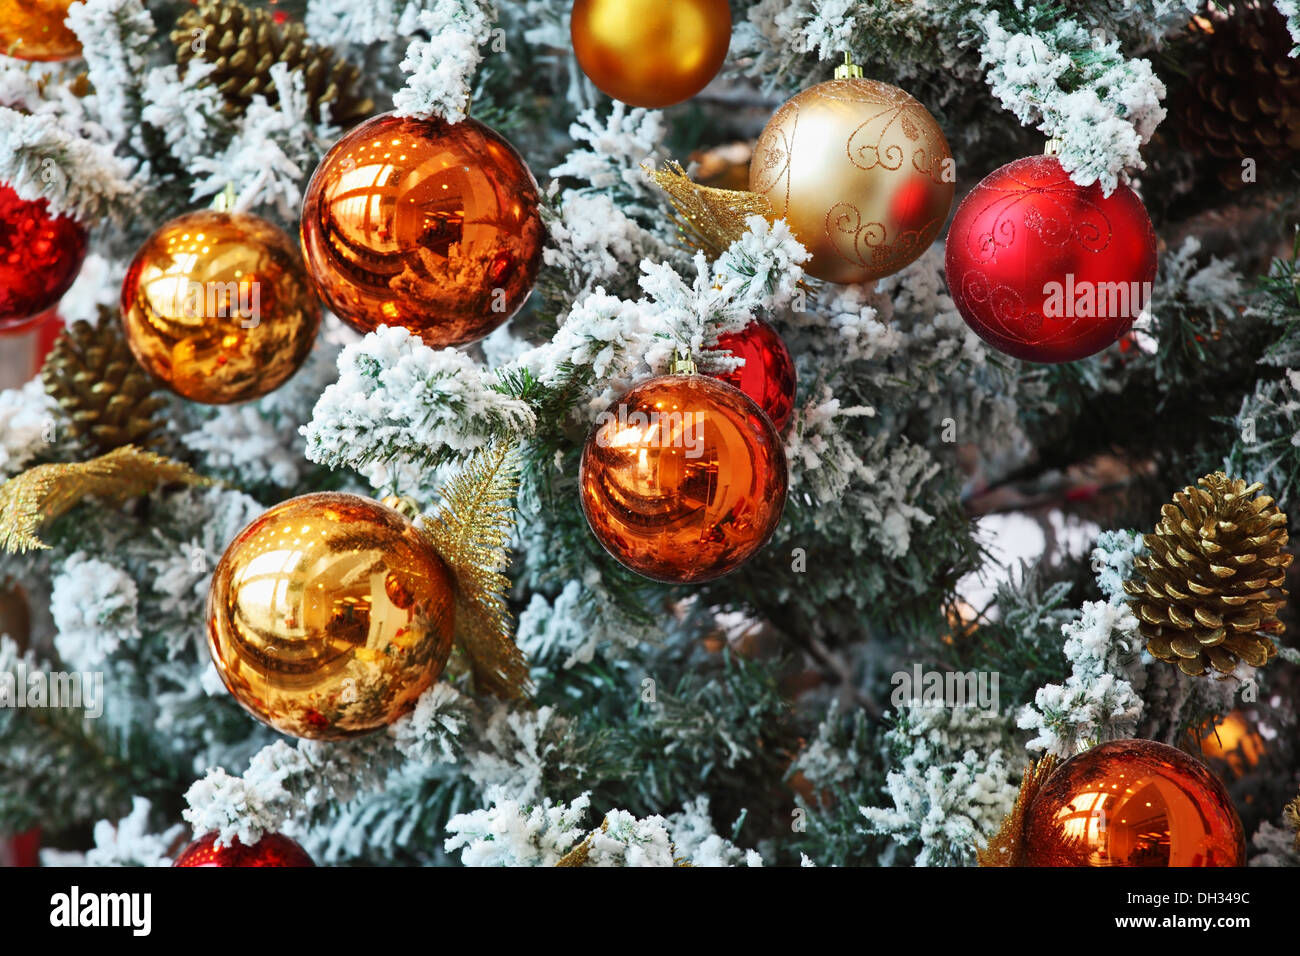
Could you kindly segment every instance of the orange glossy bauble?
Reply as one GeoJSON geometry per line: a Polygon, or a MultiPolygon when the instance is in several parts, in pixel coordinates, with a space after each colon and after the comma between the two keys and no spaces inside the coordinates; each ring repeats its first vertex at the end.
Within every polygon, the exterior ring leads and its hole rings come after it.
{"type": "Polygon", "coordinates": [[[604,93],[631,106],[661,108],[687,100],[705,88],[721,68],[729,48],[732,20],[729,0],[575,0],[571,16],[571,35],[575,56],[584,73],[604,93]]]}
{"type": "Polygon", "coordinates": [[[208,598],[208,646],[219,675],[238,702],[253,715],[283,733],[317,739],[337,739],[373,731],[402,717],[440,674],[452,649],[454,608],[453,579],[445,563],[404,515],[378,502],[349,494],[317,493],[290,499],[268,510],[235,538],[215,571],[208,598]]]}
{"type": "Polygon", "coordinates": [[[370,119],[345,135],[323,158],[306,190],[301,223],[303,254],[320,293],[332,311],[358,331],[370,332],[382,325],[405,327],[433,347],[461,345],[484,337],[515,314],[528,297],[540,268],[544,238],[537,184],[523,159],[503,137],[471,118],[454,125],[441,120],[404,119],[388,114],[370,119]]]}
{"type": "Polygon", "coordinates": [[[122,286],[121,311],[128,344],[141,366],[183,397],[206,404],[221,404],[251,400],[277,389],[298,370],[313,347],[320,322],[320,307],[293,242],[274,224],[253,215],[209,210],[190,213],[168,222],[146,241],[131,264],[122,286]]]}
{"type": "Polygon", "coordinates": [[[813,256],[804,269],[814,277],[839,283],[861,283],[895,273],[918,258],[936,239],[953,202],[955,183],[949,145],[935,119],[919,101],[901,89],[873,80],[850,78],[827,81],[798,94],[781,107],[766,126],[756,146],[750,169],[750,190],[769,198],[776,216],[786,220],[794,234],[813,256]]]}
{"type": "Polygon", "coordinates": [[[778,524],[786,498],[789,477],[783,446],[769,418],[751,399],[733,387],[704,375],[675,375],[651,379],[633,388],[601,415],[583,450],[580,474],[580,502],[592,531],[608,552],[628,568],[656,580],[677,583],[709,581],[735,569],[763,548],[778,524]]]}
{"type": "Polygon", "coordinates": [[[69,59],[81,55],[81,45],[76,35],[64,23],[73,0],[0,0],[0,54],[28,61],[55,61],[69,59]]]}
{"type": "Polygon", "coordinates": [[[1062,763],[1049,777],[1031,803],[1025,822],[1024,841],[1026,864],[1034,866],[1227,867],[1245,865],[1245,843],[1241,822],[1223,785],[1203,764],[1179,749],[1148,740],[1120,740],[1100,744],[1062,763]]]}

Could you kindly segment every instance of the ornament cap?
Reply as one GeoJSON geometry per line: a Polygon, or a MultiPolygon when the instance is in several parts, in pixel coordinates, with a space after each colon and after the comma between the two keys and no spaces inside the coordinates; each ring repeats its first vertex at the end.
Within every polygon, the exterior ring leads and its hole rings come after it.
{"type": "Polygon", "coordinates": [[[693,375],[697,374],[697,366],[694,359],[691,355],[684,353],[676,352],[670,367],[670,374],[675,375],[693,375]]]}
{"type": "Polygon", "coordinates": [[[1058,137],[1052,137],[1047,139],[1044,145],[1043,155],[1048,156],[1059,156],[1061,149],[1063,145],[1063,141],[1058,137]]]}
{"type": "Polygon", "coordinates": [[[835,79],[853,79],[864,78],[865,75],[862,66],[853,62],[851,53],[845,50],[844,57],[844,62],[836,67],[834,74],[835,79]]]}
{"type": "Polygon", "coordinates": [[[421,508],[415,499],[406,495],[388,495],[381,500],[382,504],[413,521],[421,515],[421,508]]]}

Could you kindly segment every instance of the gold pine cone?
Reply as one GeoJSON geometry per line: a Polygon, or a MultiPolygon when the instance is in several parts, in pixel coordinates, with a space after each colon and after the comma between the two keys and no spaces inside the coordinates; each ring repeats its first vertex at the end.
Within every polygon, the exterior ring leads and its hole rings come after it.
{"type": "Polygon", "coordinates": [[[69,415],[72,433],[98,453],[106,453],[129,443],[145,449],[159,444],[157,412],[167,404],[166,398],[155,393],[157,383],[133,358],[119,322],[111,315],[104,315],[98,327],[86,321],[77,321],[59,336],[42,368],[42,379],[46,390],[69,415]]]}
{"type": "Polygon", "coordinates": [[[219,88],[229,113],[240,113],[260,94],[273,106],[278,103],[278,92],[271,81],[269,68],[280,61],[303,73],[305,90],[314,115],[321,104],[330,104],[330,116],[335,124],[347,128],[371,114],[374,102],[358,92],[360,69],[337,56],[332,48],[309,43],[303,23],[276,24],[268,11],[248,8],[235,0],[199,0],[196,6],[179,17],[171,36],[180,65],[186,66],[196,58],[213,64],[215,69],[208,79],[219,88]],[[203,31],[202,50],[194,50],[197,31],[203,31]]]}
{"type": "Polygon", "coordinates": [[[1143,536],[1148,554],[1135,558],[1136,578],[1123,583],[1149,651],[1157,659],[1176,664],[1186,675],[1200,676],[1212,669],[1224,675],[1233,671],[1239,659],[1259,668],[1278,652],[1266,634],[1279,634],[1285,629],[1276,612],[1286,603],[1285,576],[1294,556],[1283,550],[1288,541],[1287,518],[1268,496],[1254,497],[1263,487],[1216,472],[1198,480],[1199,487],[1188,486],[1161,509],[1162,517],[1153,534],[1143,536]]]}

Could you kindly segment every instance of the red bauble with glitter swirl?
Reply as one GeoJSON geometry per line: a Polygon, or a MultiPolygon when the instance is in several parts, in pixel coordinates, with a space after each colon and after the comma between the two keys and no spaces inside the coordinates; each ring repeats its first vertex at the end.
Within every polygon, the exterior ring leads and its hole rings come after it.
{"type": "Polygon", "coordinates": [[[981,338],[1002,352],[1026,360],[1047,364],[1074,361],[1095,354],[1121,338],[1148,304],[1157,264],[1155,232],[1138,195],[1122,183],[1107,197],[1099,184],[1083,187],[1073,182],[1056,157],[1048,155],[1017,160],[987,175],[960,204],[950,228],[946,248],[947,286],[962,317],[981,338]]]}
{"type": "Polygon", "coordinates": [[[314,863],[305,850],[295,841],[278,833],[265,833],[257,843],[250,846],[243,844],[236,838],[219,848],[215,845],[217,833],[211,832],[187,845],[173,862],[173,867],[315,867],[314,863]]]}
{"type": "Polygon", "coordinates": [[[87,233],[78,222],[65,216],[51,216],[46,200],[24,201],[10,186],[0,183],[0,332],[9,332],[32,325],[57,303],[75,280],[86,255],[87,233]]]}
{"type": "Polygon", "coordinates": [[[770,324],[760,319],[755,319],[741,331],[722,335],[718,339],[715,349],[729,351],[734,356],[745,360],[743,365],[731,371],[712,375],[740,390],[760,406],[770,419],[778,432],[784,431],[792,416],[797,381],[795,366],[789,351],[779,334],[770,324]]]}

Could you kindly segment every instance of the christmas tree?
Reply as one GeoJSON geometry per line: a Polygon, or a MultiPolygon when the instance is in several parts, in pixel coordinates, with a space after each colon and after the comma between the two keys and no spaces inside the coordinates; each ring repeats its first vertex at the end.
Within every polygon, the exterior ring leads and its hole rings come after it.
{"type": "Polygon", "coordinates": [[[1300,652],[1286,586],[1300,506],[1300,14],[1295,0],[1038,3],[1033,0],[374,0],[51,0],[0,6],[0,340],[7,380],[0,402],[0,855],[60,864],[661,866],[1300,865],[1300,652]]]}

